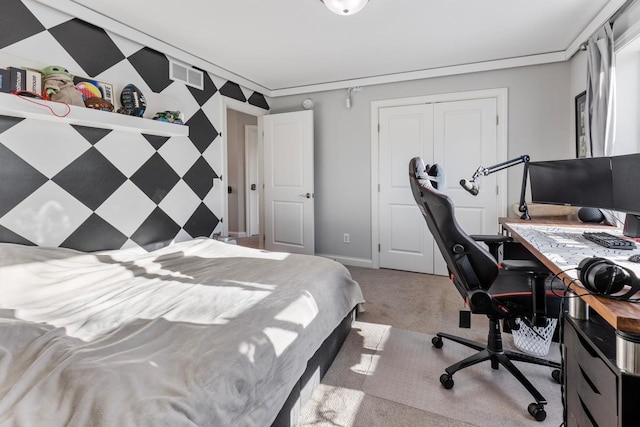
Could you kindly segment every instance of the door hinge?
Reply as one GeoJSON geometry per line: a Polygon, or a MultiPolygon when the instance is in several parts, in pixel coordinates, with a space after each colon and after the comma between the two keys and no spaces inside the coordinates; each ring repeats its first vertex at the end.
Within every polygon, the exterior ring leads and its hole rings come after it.
{"type": "Polygon", "coordinates": [[[381,252],[381,244],[378,244],[378,252],[381,252]]]}
{"type": "Polygon", "coordinates": [[[496,186],[496,195],[499,195],[499,186],[496,186]]]}
{"type": "Polygon", "coordinates": [[[496,125],[499,125],[499,117],[497,114],[496,119],[496,125]]]}
{"type": "Polygon", "coordinates": [[[380,126],[379,122],[377,126],[378,132],[379,134],[380,131],[380,126]]]}
{"type": "Polygon", "coordinates": [[[382,191],[381,190],[381,187],[379,183],[378,185],[378,192],[382,191]]]}

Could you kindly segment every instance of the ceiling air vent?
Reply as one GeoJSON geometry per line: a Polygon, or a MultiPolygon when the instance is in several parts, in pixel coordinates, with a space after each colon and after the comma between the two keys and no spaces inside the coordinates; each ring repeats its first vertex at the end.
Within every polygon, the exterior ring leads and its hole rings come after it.
{"type": "Polygon", "coordinates": [[[176,62],[170,61],[169,76],[170,80],[180,81],[190,86],[203,90],[204,88],[204,75],[203,71],[193,68],[184,65],[176,62]]]}

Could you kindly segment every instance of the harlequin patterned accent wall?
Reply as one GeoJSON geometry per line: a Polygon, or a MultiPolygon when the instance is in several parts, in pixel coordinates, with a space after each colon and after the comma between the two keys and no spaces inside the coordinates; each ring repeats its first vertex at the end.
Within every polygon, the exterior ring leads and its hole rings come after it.
{"type": "Polygon", "coordinates": [[[157,93],[178,99],[190,136],[162,137],[135,132],[103,129],[37,120],[0,116],[0,241],[95,250],[137,246],[149,249],[170,241],[179,241],[199,236],[209,236],[219,228],[222,187],[216,171],[221,169],[220,99],[223,95],[267,110],[270,106],[263,95],[206,72],[204,91],[168,79],[169,60],[164,54],[49,8],[31,0],[3,0],[0,21],[0,52],[52,65],[62,65],[86,76],[109,82],[133,83],[145,94],[157,93]]]}

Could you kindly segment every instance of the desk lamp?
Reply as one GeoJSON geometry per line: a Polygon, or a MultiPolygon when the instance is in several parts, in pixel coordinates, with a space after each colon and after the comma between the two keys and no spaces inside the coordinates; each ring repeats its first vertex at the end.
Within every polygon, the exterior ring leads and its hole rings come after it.
{"type": "Polygon", "coordinates": [[[521,163],[524,163],[524,167],[519,206],[518,210],[522,213],[520,218],[526,220],[530,220],[531,218],[528,213],[528,209],[525,200],[526,186],[528,174],[528,165],[530,158],[527,154],[489,167],[480,166],[473,175],[470,181],[460,180],[460,185],[472,195],[476,197],[479,191],[479,186],[476,180],[483,176],[485,176],[521,163]]]}

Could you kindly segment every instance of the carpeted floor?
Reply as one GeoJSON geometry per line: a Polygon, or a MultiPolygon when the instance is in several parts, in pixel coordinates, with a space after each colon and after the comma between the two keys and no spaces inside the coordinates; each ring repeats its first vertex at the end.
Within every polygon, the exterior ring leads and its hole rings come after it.
{"type": "MultiPolygon", "coordinates": [[[[330,427],[477,426],[559,426],[562,416],[560,386],[550,378],[550,369],[521,363],[517,365],[549,401],[546,420],[539,424],[527,413],[527,405],[534,401],[523,387],[504,369],[492,370],[488,362],[461,371],[454,376],[455,386],[450,390],[443,389],[438,380],[446,366],[474,352],[458,344],[447,341],[442,349],[436,349],[430,344],[434,332],[445,331],[481,341],[486,341],[488,322],[485,316],[472,316],[472,329],[458,329],[458,311],[464,308],[463,300],[447,278],[392,270],[377,270],[349,267],[354,279],[360,283],[366,300],[366,312],[360,315],[334,363],[300,415],[298,427],[330,427]]],[[[559,361],[558,345],[553,343],[549,357],[559,361]]],[[[504,334],[505,346],[512,346],[511,335],[504,334]]]]}

